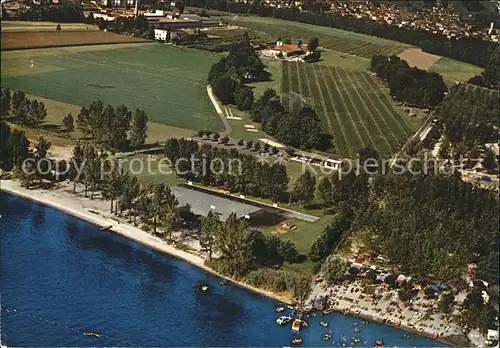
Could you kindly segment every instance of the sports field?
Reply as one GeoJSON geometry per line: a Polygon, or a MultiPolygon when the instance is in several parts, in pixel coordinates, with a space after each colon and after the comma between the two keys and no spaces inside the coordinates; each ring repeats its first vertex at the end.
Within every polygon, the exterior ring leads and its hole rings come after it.
{"type": "Polygon", "coordinates": [[[57,25],[59,24],[61,28],[61,31],[86,30],[90,30],[97,31],[98,29],[97,25],[93,25],[82,23],[62,23],[50,22],[28,21],[2,21],[1,26],[2,32],[31,31],[56,31],[57,25]]]}
{"type": "Polygon", "coordinates": [[[388,93],[371,75],[363,71],[350,70],[326,65],[284,62],[281,89],[282,104],[290,110],[296,110],[305,104],[311,105],[321,119],[323,129],[333,135],[335,148],[338,155],[345,157],[354,157],[358,150],[369,144],[383,155],[391,155],[401,144],[408,137],[418,128],[419,121],[412,120],[398,111],[388,93]]]}
{"type": "Polygon", "coordinates": [[[398,42],[342,30],[289,21],[266,17],[244,16],[224,17],[230,24],[239,26],[246,27],[266,33],[275,39],[281,37],[282,39],[291,38],[294,44],[300,39],[305,45],[311,37],[319,37],[319,46],[324,48],[362,57],[370,58],[374,55],[379,54],[392,55],[400,52],[411,46],[398,42]]]}
{"type": "Polygon", "coordinates": [[[37,50],[2,52],[2,59],[1,86],[51,99],[77,105],[87,105],[98,98],[106,104],[118,105],[123,104],[130,109],[143,108],[151,121],[172,126],[194,130],[205,129],[219,132],[224,126],[210,103],[206,91],[206,74],[218,57],[190,51],[177,51],[155,44],[140,45],[127,48],[106,50],[96,51],[95,46],[90,46],[87,52],[84,47],[77,50],[68,50],[54,49],[57,54],[50,54],[50,49],[42,50],[43,54],[37,50]]]}

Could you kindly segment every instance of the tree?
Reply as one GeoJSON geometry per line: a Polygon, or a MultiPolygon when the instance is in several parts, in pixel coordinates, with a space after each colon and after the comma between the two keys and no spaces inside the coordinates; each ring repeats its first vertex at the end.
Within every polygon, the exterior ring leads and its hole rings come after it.
{"type": "Polygon", "coordinates": [[[107,29],[107,24],[106,20],[102,19],[104,18],[99,18],[98,25],[99,30],[104,31],[107,29]]]}
{"type": "Polygon", "coordinates": [[[302,40],[299,39],[297,42],[297,46],[300,47],[301,47],[303,43],[302,40]]]}
{"type": "Polygon", "coordinates": [[[252,106],[254,102],[254,97],[253,90],[249,87],[245,85],[241,84],[237,86],[234,92],[234,100],[239,110],[249,110],[252,106]]]}
{"type": "Polygon", "coordinates": [[[61,27],[60,24],[57,24],[56,29],[56,31],[61,31],[61,27]]]}
{"type": "Polygon", "coordinates": [[[446,292],[442,295],[441,296],[439,302],[439,309],[445,313],[449,313],[453,304],[455,296],[450,292],[446,292]]]}
{"type": "Polygon", "coordinates": [[[254,145],[254,149],[255,151],[259,151],[261,148],[260,142],[256,141],[254,145]]]}
{"type": "Polygon", "coordinates": [[[63,124],[68,134],[74,130],[74,119],[71,113],[70,113],[64,117],[63,120],[63,124]]]}
{"type": "Polygon", "coordinates": [[[310,52],[311,52],[315,51],[318,47],[319,43],[319,39],[316,37],[314,37],[310,39],[307,46],[307,50],[310,52]]]}
{"type": "Polygon", "coordinates": [[[10,154],[12,161],[12,167],[20,169],[25,159],[29,158],[31,155],[29,148],[29,142],[25,135],[25,133],[16,129],[11,132],[6,145],[6,151],[10,154]]]}
{"type": "Polygon", "coordinates": [[[51,143],[46,141],[43,137],[40,137],[35,147],[34,158],[37,164],[37,170],[38,168],[37,174],[41,182],[43,175],[49,172],[50,167],[47,161],[41,161],[47,158],[48,151],[51,147],[51,143]]]}
{"type": "Polygon", "coordinates": [[[10,90],[7,88],[1,90],[0,99],[0,118],[7,115],[9,113],[11,102],[11,95],[10,90]]]}
{"type": "Polygon", "coordinates": [[[328,257],[323,265],[321,270],[323,274],[326,281],[331,284],[336,282],[344,276],[347,272],[348,268],[348,263],[341,257],[334,254],[328,257]]]}
{"type": "Polygon", "coordinates": [[[484,168],[488,171],[492,171],[496,169],[497,167],[497,163],[496,161],[494,152],[489,148],[488,147],[485,151],[483,159],[481,163],[484,168]]]}
{"type": "Polygon", "coordinates": [[[11,109],[12,114],[17,115],[19,109],[24,101],[25,101],[26,97],[25,93],[21,91],[14,91],[11,102],[11,109]]]}
{"type": "Polygon", "coordinates": [[[240,139],[237,144],[239,146],[243,146],[244,144],[244,140],[242,139],[240,139]]]}
{"type": "Polygon", "coordinates": [[[245,146],[247,149],[251,149],[253,145],[253,141],[251,140],[247,141],[247,142],[245,146]]]}
{"type": "Polygon", "coordinates": [[[316,199],[324,206],[322,207],[327,207],[331,205],[332,201],[332,195],[333,187],[329,177],[327,176],[323,176],[319,181],[319,182],[316,188],[316,199]]]}
{"type": "Polygon", "coordinates": [[[11,129],[7,123],[3,121],[0,121],[0,169],[5,169],[9,170],[12,165],[11,155],[7,146],[11,133],[11,129]]]}
{"type": "Polygon", "coordinates": [[[229,142],[229,137],[226,136],[221,139],[221,143],[225,145],[226,144],[229,142]]]}
{"type": "Polygon", "coordinates": [[[216,133],[213,133],[213,141],[218,142],[219,138],[220,140],[220,134],[218,132],[214,132],[216,133]]]}
{"type": "Polygon", "coordinates": [[[264,143],[263,148],[263,152],[268,153],[270,149],[270,145],[268,143],[264,143]]]}
{"type": "MultiPolygon", "coordinates": [[[[231,77],[226,75],[222,75],[217,77],[212,84],[213,92],[222,103],[223,104],[230,104],[234,102],[234,96],[238,83],[235,79],[231,77]]],[[[244,93],[243,91],[239,93],[244,93]]]]}
{"type": "Polygon", "coordinates": [[[148,130],[147,126],[148,118],[146,114],[143,110],[136,109],[132,121],[131,137],[130,141],[132,148],[137,148],[145,144],[147,136],[147,130],[148,130]]]}
{"type": "Polygon", "coordinates": [[[316,185],[316,180],[314,176],[307,170],[296,180],[296,181],[293,187],[292,192],[292,196],[302,205],[309,202],[313,199],[316,185]]]}
{"type": "Polygon", "coordinates": [[[212,254],[214,250],[216,236],[219,232],[220,227],[221,229],[221,224],[217,213],[210,211],[206,217],[202,218],[201,227],[200,242],[200,246],[204,249],[208,251],[210,261],[212,258],[212,254]]]}
{"type": "Polygon", "coordinates": [[[82,166],[85,160],[85,156],[84,149],[78,142],[73,149],[73,153],[70,162],[69,177],[73,182],[73,193],[76,193],[76,185],[82,178],[83,169],[82,166]]]}

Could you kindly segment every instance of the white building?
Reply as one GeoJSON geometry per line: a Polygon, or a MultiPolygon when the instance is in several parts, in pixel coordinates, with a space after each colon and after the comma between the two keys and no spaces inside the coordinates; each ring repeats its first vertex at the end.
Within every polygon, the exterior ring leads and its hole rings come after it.
{"type": "Polygon", "coordinates": [[[167,35],[168,31],[166,30],[158,29],[154,29],[155,39],[157,40],[166,41],[167,39],[167,35]]]}

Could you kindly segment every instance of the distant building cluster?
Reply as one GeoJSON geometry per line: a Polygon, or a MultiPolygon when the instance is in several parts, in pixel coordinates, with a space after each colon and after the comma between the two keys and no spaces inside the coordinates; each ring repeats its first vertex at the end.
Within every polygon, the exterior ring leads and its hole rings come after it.
{"type": "MultiPolygon", "coordinates": [[[[500,28],[494,28],[492,24],[489,28],[477,28],[472,25],[465,23],[453,9],[436,6],[430,9],[423,9],[416,12],[397,8],[393,5],[389,4],[380,4],[376,7],[371,1],[355,1],[351,2],[341,1],[330,1],[329,12],[341,16],[352,16],[362,19],[367,19],[384,22],[390,25],[409,28],[420,29],[437,34],[442,34],[449,38],[474,37],[487,41],[499,42],[500,34],[500,28]]],[[[304,10],[304,5],[303,1],[285,0],[264,0],[266,6],[274,8],[296,8],[300,10],[304,10]]],[[[235,0],[236,2],[245,3],[251,3],[253,0],[235,0]]],[[[500,9],[500,1],[498,5],[500,9]]]]}

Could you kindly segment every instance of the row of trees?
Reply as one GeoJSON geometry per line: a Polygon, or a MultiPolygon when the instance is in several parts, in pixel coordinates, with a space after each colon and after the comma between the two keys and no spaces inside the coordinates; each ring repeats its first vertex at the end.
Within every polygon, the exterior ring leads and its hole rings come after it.
{"type": "Polygon", "coordinates": [[[19,20],[32,21],[49,21],[71,23],[84,22],[85,18],[81,6],[73,3],[64,3],[60,6],[54,6],[51,0],[41,0],[40,4],[32,3],[23,10],[19,12],[19,20]]]}
{"type": "Polygon", "coordinates": [[[294,244],[290,241],[282,241],[278,236],[265,236],[261,231],[255,230],[249,231],[248,226],[245,220],[238,219],[234,213],[229,216],[224,222],[221,222],[217,213],[210,212],[206,218],[203,218],[201,226],[200,243],[203,249],[207,251],[209,256],[208,263],[218,271],[230,276],[240,277],[244,276],[253,270],[266,266],[281,266],[285,261],[291,263],[297,261],[298,257],[298,253],[294,244]],[[218,257],[216,259],[212,258],[215,253],[218,257]]]}
{"type": "MultiPolygon", "coordinates": [[[[33,152],[30,148],[30,143],[24,132],[16,129],[12,129],[6,122],[0,121],[0,169],[5,170],[20,169],[24,161],[29,158],[33,158],[33,152]]],[[[39,139],[40,148],[35,151],[40,155],[41,155],[45,148],[47,143],[43,138],[39,139]]],[[[45,151],[51,148],[49,144],[45,151]]]]}
{"type": "Polygon", "coordinates": [[[103,142],[107,146],[121,150],[126,150],[130,148],[137,148],[145,144],[147,133],[147,126],[148,118],[146,114],[143,110],[136,109],[134,113],[128,110],[126,106],[120,104],[116,109],[110,105],[105,106],[101,100],[93,101],[90,106],[82,108],[76,119],[77,126],[84,134],[99,142],[103,142]]]}
{"type": "Polygon", "coordinates": [[[241,41],[232,45],[229,54],[223,57],[217,62],[213,64],[207,78],[208,82],[212,87],[215,94],[223,104],[235,103],[240,110],[246,110],[251,108],[254,98],[252,89],[244,84],[244,82],[251,81],[263,75],[265,66],[251,46],[247,37],[241,41]]]}
{"type": "Polygon", "coordinates": [[[304,150],[315,149],[325,150],[331,148],[332,144],[332,137],[328,134],[322,133],[319,118],[313,109],[309,106],[305,106],[296,112],[287,112],[283,106],[275,91],[271,89],[267,89],[261,97],[254,104],[250,112],[250,116],[252,121],[261,123],[264,131],[268,134],[287,145],[304,150]]]}
{"type": "Polygon", "coordinates": [[[166,141],[166,155],[172,163],[176,164],[177,175],[193,181],[199,182],[205,185],[230,187],[234,191],[258,197],[270,198],[274,201],[282,200],[286,196],[288,177],[285,165],[277,163],[270,164],[264,161],[260,161],[253,155],[242,154],[238,150],[213,147],[208,144],[198,145],[197,141],[173,138],[166,141]],[[192,158],[196,160],[191,163],[192,158]]]}
{"type": "Polygon", "coordinates": [[[185,5],[236,13],[255,14],[266,17],[274,17],[282,19],[346,30],[407,43],[421,48],[427,52],[448,57],[484,67],[497,56],[500,49],[497,43],[485,41],[473,37],[449,38],[440,34],[434,34],[421,29],[407,28],[390,25],[383,21],[376,21],[369,19],[359,19],[352,15],[344,16],[327,12],[322,9],[321,3],[317,3],[318,7],[313,11],[302,11],[296,7],[280,9],[268,6],[265,2],[253,2],[249,3],[229,2],[222,0],[188,0],[185,5]]]}
{"type": "Polygon", "coordinates": [[[14,116],[16,120],[24,125],[32,127],[39,127],[40,125],[47,115],[47,111],[44,103],[37,100],[29,100],[24,92],[20,91],[16,91],[13,93],[8,89],[2,89],[0,96],[0,117],[4,117],[10,114],[14,116]]]}
{"type": "Polygon", "coordinates": [[[417,67],[410,68],[406,61],[396,56],[389,57],[382,55],[375,55],[371,61],[371,69],[380,77],[387,81],[390,90],[390,94],[398,100],[407,102],[411,105],[422,106],[435,106],[443,100],[447,88],[441,75],[416,68],[417,67]]]}
{"type": "Polygon", "coordinates": [[[460,84],[452,87],[446,98],[436,109],[436,116],[439,120],[440,131],[447,136],[451,143],[457,143],[464,142],[469,148],[475,143],[483,144],[496,141],[498,136],[498,112],[500,105],[498,94],[482,88],[472,88],[465,84],[460,84]]]}
{"type": "Polygon", "coordinates": [[[143,228],[151,229],[153,234],[162,236],[170,241],[174,225],[179,222],[181,217],[190,211],[189,206],[180,207],[177,200],[168,187],[161,183],[157,185],[141,185],[136,177],[123,170],[116,161],[111,160],[105,151],[91,144],[77,144],[74,148],[72,157],[69,164],[68,178],[73,181],[73,189],[75,193],[77,184],[83,185],[85,198],[90,193],[90,197],[94,199],[94,194],[100,190],[103,198],[110,201],[110,211],[120,215],[126,210],[129,221],[136,223],[138,218],[144,224],[143,228]]]}

